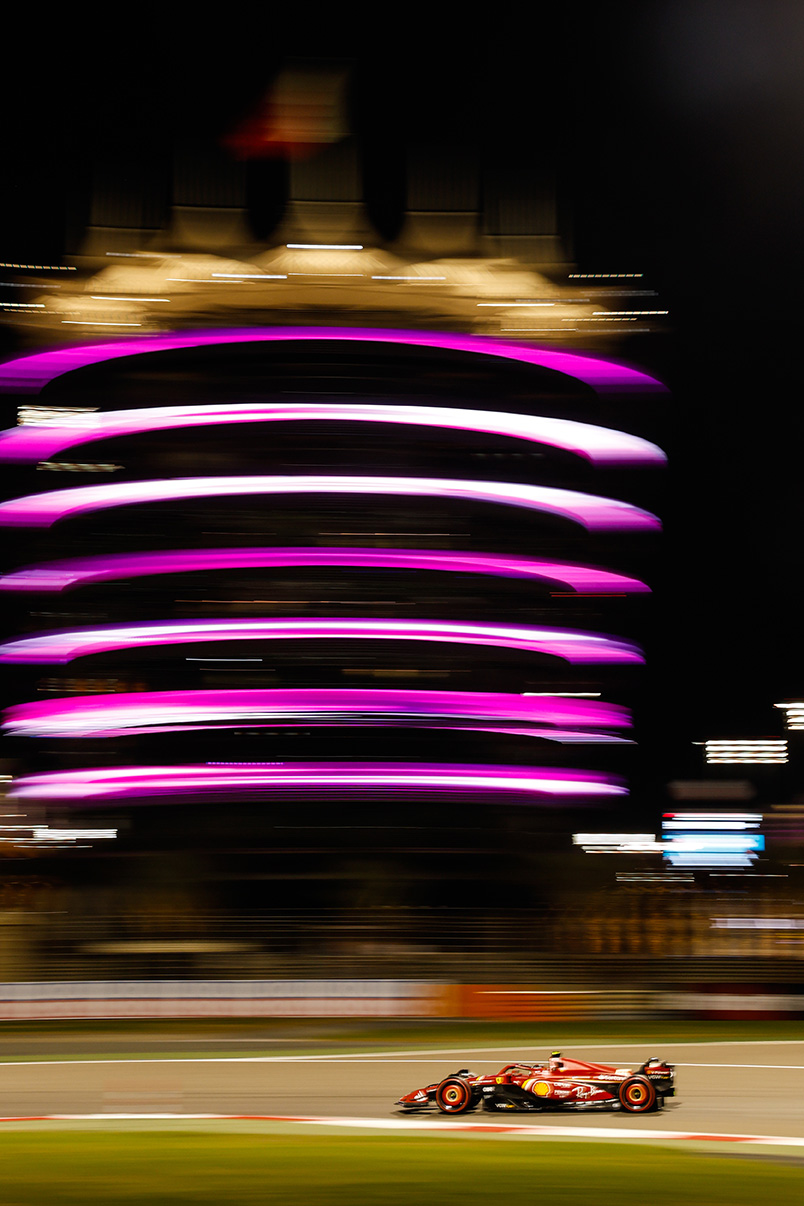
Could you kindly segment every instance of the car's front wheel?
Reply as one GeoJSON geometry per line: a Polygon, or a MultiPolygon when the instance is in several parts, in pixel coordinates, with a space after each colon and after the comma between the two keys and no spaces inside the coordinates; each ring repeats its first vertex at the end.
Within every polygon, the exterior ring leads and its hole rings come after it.
{"type": "Polygon", "coordinates": [[[637,1113],[650,1111],[655,1107],[657,1099],[656,1092],[653,1084],[647,1077],[636,1075],[622,1082],[619,1088],[619,1096],[623,1109],[629,1112],[637,1113]]]}
{"type": "Polygon", "coordinates": [[[470,1084],[461,1077],[453,1076],[447,1078],[439,1084],[435,1094],[436,1103],[441,1112],[449,1114],[461,1114],[473,1108],[475,1102],[470,1084]]]}

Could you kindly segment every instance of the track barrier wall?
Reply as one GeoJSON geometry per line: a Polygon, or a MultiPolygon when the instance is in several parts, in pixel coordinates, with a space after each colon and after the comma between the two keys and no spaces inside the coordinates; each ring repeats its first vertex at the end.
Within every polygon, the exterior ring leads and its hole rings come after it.
{"type": "Polygon", "coordinates": [[[449,1018],[473,1020],[537,1022],[596,1021],[651,1017],[804,1018],[804,993],[706,992],[661,993],[648,990],[543,990],[525,985],[449,984],[387,980],[311,980],[167,981],[113,981],[0,983],[0,1021],[94,1019],[313,1018],[449,1018]]]}

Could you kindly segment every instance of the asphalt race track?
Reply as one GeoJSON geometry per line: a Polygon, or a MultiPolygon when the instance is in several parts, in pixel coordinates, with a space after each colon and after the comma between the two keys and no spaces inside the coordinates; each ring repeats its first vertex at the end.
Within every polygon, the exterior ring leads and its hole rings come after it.
{"type": "MultiPolygon", "coordinates": [[[[316,1056],[162,1057],[146,1060],[89,1059],[0,1063],[0,1114],[8,1118],[63,1114],[211,1114],[289,1116],[329,1116],[388,1119],[402,1116],[393,1103],[399,1095],[467,1066],[474,1072],[491,1071],[514,1059],[535,1060],[545,1057],[543,1048],[464,1049],[438,1056],[414,1051],[316,1056]]],[[[478,1121],[606,1128],[667,1129],[699,1132],[804,1137],[804,1042],[672,1043],[655,1050],[625,1045],[574,1047],[566,1054],[619,1066],[633,1066],[653,1054],[677,1064],[677,1095],[661,1112],[638,1116],[590,1109],[571,1112],[527,1114],[474,1112],[469,1118],[478,1121]]]]}

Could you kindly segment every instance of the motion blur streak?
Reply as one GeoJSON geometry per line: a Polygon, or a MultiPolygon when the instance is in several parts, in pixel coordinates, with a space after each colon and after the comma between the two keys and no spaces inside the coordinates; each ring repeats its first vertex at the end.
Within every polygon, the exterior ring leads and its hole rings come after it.
{"type": "MultiPolygon", "coordinates": [[[[340,728],[347,726],[399,728],[409,727],[426,728],[452,732],[480,732],[544,740],[566,745],[605,744],[635,744],[632,740],[594,730],[529,727],[511,727],[485,722],[472,725],[441,724],[434,721],[417,722],[409,718],[392,718],[348,717],[328,721],[299,717],[291,721],[274,720],[268,721],[216,721],[203,725],[204,729],[240,729],[246,724],[249,729],[264,728],[277,729],[303,726],[305,730],[313,729],[340,728]]],[[[150,735],[165,733],[193,732],[198,730],[200,723],[188,723],[144,724],[136,729],[137,733],[150,735]]],[[[51,737],[65,736],[71,739],[87,736],[126,736],[132,729],[116,728],[64,732],[48,729],[46,734],[51,737]]],[[[29,733],[13,732],[15,736],[37,735],[33,731],[29,733]]]]}
{"type": "Polygon", "coordinates": [[[76,657],[113,650],[204,641],[328,639],[415,640],[493,646],[544,653],[578,663],[641,664],[644,660],[637,646],[623,639],[577,630],[466,622],[417,620],[321,619],[247,620],[187,620],[147,622],[43,633],[0,644],[0,663],[66,663],[76,657]]]}
{"type": "Polygon", "coordinates": [[[250,690],[208,690],[131,693],[110,698],[87,696],[20,704],[7,710],[4,729],[16,736],[60,736],[115,735],[130,728],[183,726],[210,722],[299,718],[306,723],[323,717],[358,721],[381,717],[399,720],[461,717],[605,727],[627,727],[631,721],[627,709],[603,703],[547,697],[533,698],[513,694],[447,691],[307,689],[288,690],[258,689],[250,690]]]}
{"type": "Polygon", "coordinates": [[[658,530],[661,526],[657,516],[621,501],[565,489],[498,482],[428,478],[303,475],[237,476],[167,479],[72,488],[21,497],[0,504],[0,525],[13,525],[46,527],[65,517],[115,506],[186,499],[269,494],[315,494],[384,495],[451,498],[516,506],[558,515],[594,530],[658,530]]]}
{"type": "Polygon", "coordinates": [[[621,464],[662,464],[667,459],[658,447],[638,437],[615,430],[570,420],[457,408],[406,405],[291,403],[229,403],[221,405],[197,405],[114,411],[69,419],[53,426],[22,426],[0,432],[0,460],[17,461],[45,460],[63,450],[89,441],[147,431],[236,423],[317,421],[393,423],[481,432],[513,437],[553,446],[581,455],[593,462],[621,464]]]}
{"type": "Polygon", "coordinates": [[[666,389],[658,380],[644,373],[609,361],[574,353],[520,346],[509,342],[495,341],[479,336],[406,330],[322,327],[297,327],[214,330],[153,335],[109,342],[55,349],[16,358],[0,365],[0,391],[38,392],[52,380],[70,371],[113,359],[166,350],[187,349],[214,345],[259,342],[336,341],[396,344],[427,347],[499,357],[553,370],[570,376],[601,392],[634,390],[665,393],[666,389]]]}
{"type": "Polygon", "coordinates": [[[389,791],[499,792],[551,797],[618,796],[627,794],[627,790],[617,778],[596,772],[516,766],[409,763],[319,763],[261,766],[214,766],[136,767],[113,769],[89,769],[27,776],[14,781],[9,794],[18,799],[72,799],[79,803],[95,799],[126,798],[220,792],[228,797],[239,792],[269,796],[299,789],[353,788],[374,789],[382,794],[389,791]]]}
{"type": "Polygon", "coordinates": [[[292,566],[340,566],[457,572],[555,581],[571,587],[579,593],[604,589],[637,593],[651,590],[645,583],[623,575],[582,565],[513,556],[400,549],[275,547],[183,550],[81,557],[30,565],[0,578],[0,590],[19,591],[60,591],[84,584],[164,573],[251,568],[274,568],[292,566]]]}

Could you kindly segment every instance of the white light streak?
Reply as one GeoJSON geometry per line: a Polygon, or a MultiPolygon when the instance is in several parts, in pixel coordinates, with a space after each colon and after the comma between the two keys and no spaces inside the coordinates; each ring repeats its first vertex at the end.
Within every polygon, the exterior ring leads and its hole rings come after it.
{"type": "Polygon", "coordinates": [[[90,325],[122,327],[140,327],[143,325],[138,322],[119,322],[105,321],[83,320],[61,320],[64,325],[90,325]]]}
{"type": "Polygon", "coordinates": [[[702,853],[686,852],[666,852],[665,857],[673,867],[697,867],[701,869],[722,866],[741,867],[750,868],[756,859],[756,853],[750,852],[745,854],[733,853],[702,853]]]}
{"type": "Polygon", "coordinates": [[[760,821],[728,820],[713,820],[663,820],[662,825],[663,830],[680,830],[684,831],[693,830],[713,831],[724,830],[732,831],[749,829],[758,827],[760,821]]]}
{"type": "MultiPolygon", "coordinates": [[[[117,838],[118,832],[117,828],[53,828],[47,825],[18,825],[0,825],[0,840],[4,839],[17,846],[42,843],[63,844],[89,840],[112,840],[117,838]]],[[[8,814],[24,816],[26,814],[8,814]]]]}
{"type": "Polygon", "coordinates": [[[761,835],[733,833],[702,833],[698,834],[676,833],[667,837],[662,849],[669,853],[681,851],[713,852],[744,851],[763,849],[764,839],[761,835]]]}
{"type": "Polygon", "coordinates": [[[115,301],[128,302],[157,302],[170,304],[171,298],[154,297],[120,296],[118,295],[90,295],[93,300],[115,301]]]}
{"type": "Polygon", "coordinates": [[[49,461],[39,461],[36,468],[40,470],[74,472],[114,472],[122,468],[122,465],[114,463],[84,463],[49,461]]]}
{"type": "Polygon", "coordinates": [[[669,814],[673,819],[686,822],[697,821],[762,822],[762,814],[753,813],[711,812],[703,812],[699,811],[689,812],[684,811],[669,814]]]}
{"type": "Polygon", "coordinates": [[[71,421],[75,421],[76,416],[89,415],[97,412],[98,407],[64,407],[40,406],[27,404],[18,407],[17,418],[18,425],[46,424],[59,423],[69,416],[71,421]]]}
{"type": "Polygon", "coordinates": [[[804,702],[798,701],[794,701],[787,703],[779,703],[774,705],[775,708],[785,711],[786,715],[786,726],[789,731],[801,731],[804,727],[804,702]]]}
{"type": "Polygon", "coordinates": [[[652,853],[662,852],[664,848],[661,843],[657,842],[654,834],[626,833],[579,833],[572,835],[573,844],[581,846],[585,853],[614,853],[619,854],[652,853]]]}
{"type": "Polygon", "coordinates": [[[714,765],[734,765],[755,764],[782,765],[788,763],[788,758],[784,756],[777,756],[754,754],[728,755],[708,757],[707,764],[714,765]]]}
{"type": "Polygon", "coordinates": [[[758,917],[754,918],[736,917],[712,917],[711,922],[711,928],[740,930],[747,929],[776,931],[781,930],[797,930],[804,929],[804,919],[796,918],[776,918],[758,917]]]}
{"type": "Polygon", "coordinates": [[[363,245],[355,244],[318,244],[296,243],[288,243],[285,248],[290,249],[315,250],[331,250],[346,251],[351,250],[356,251],[363,250],[363,245]]]}
{"type": "Polygon", "coordinates": [[[786,739],[753,739],[749,740],[710,740],[705,742],[705,756],[707,764],[769,763],[780,764],[788,762],[788,749],[786,739]]]}

